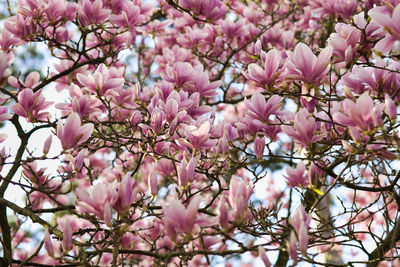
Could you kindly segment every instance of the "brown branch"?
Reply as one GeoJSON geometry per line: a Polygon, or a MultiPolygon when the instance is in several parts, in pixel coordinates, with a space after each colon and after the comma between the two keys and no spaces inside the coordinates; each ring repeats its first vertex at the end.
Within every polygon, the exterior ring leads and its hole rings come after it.
{"type": "Polygon", "coordinates": [[[379,262],[385,259],[385,254],[390,250],[396,246],[396,242],[400,241],[400,220],[397,220],[395,225],[393,229],[392,230],[383,241],[382,243],[378,245],[376,249],[369,254],[369,262],[366,267],[374,267],[378,266],[379,262]]]}
{"type": "Polygon", "coordinates": [[[51,77],[44,81],[33,89],[34,92],[36,92],[44,87],[50,83],[57,80],[58,79],[69,74],[78,69],[86,65],[93,64],[99,64],[104,62],[106,58],[102,57],[97,58],[91,59],[90,59],[86,61],[74,64],[73,66],[51,77]]]}

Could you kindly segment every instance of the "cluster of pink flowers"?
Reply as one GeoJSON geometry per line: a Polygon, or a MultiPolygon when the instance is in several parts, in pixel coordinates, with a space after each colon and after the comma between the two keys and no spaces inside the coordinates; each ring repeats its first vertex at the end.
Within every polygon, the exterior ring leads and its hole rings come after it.
{"type": "Polygon", "coordinates": [[[294,265],[302,261],[312,264],[337,265],[364,263],[371,265],[395,260],[400,199],[398,193],[399,126],[396,106],[400,100],[400,3],[395,0],[357,1],[353,0],[301,1],[267,0],[256,1],[222,0],[78,0],[19,0],[9,3],[10,9],[0,29],[0,123],[7,126],[0,129],[0,210],[8,214],[0,222],[3,249],[0,253],[0,265],[20,264],[121,266],[134,265],[208,266],[248,252],[267,266],[272,266],[270,258],[277,250],[276,266],[294,265]],[[48,47],[51,60],[43,63],[49,72],[27,71],[20,65],[19,50],[38,42],[48,47]],[[5,193],[10,185],[22,187],[26,206],[20,207],[7,199],[5,193]],[[26,220],[40,225],[47,230],[33,241],[21,229],[26,220]],[[31,148],[32,140],[38,134],[42,140],[41,148],[31,148]],[[334,263],[331,256],[339,250],[344,251],[343,258],[334,263]],[[11,210],[16,214],[14,224],[8,222],[11,210]],[[55,95],[67,95],[67,99],[52,101],[55,95]],[[367,204],[365,194],[376,199],[367,204]],[[364,243],[372,240],[373,252],[364,243]],[[357,258],[346,260],[357,249],[357,258]]]}

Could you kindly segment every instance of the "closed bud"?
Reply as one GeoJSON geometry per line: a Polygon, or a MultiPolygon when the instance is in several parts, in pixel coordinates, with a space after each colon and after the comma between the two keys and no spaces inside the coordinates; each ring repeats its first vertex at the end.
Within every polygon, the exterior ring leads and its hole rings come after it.
{"type": "Polygon", "coordinates": [[[52,257],[54,256],[54,248],[52,243],[51,238],[47,229],[45,230],[44,239],[44,246],[49,256],[52,257]]]}
{"type": "Polygon", "coordinates": [[[132,126],[136,126],[137,124],[141,122],[142,118],[142,116],[140,112],[139,111],[135,111],[135,113],[134,111],[130,119],[130,123],[132,126]]]}
{"type": "Polygon", "coordinates": [[[265,138],[260,138],[257,136],[254,142],[254,151],[256,155],[257,159],[262,159],[265,147],[265,138]]]}
{"type": "Polygon", "coordinates": [[[44,155],[47,155],[50,149],[52,142],[52,136],[50,135],[45,141],[43,147],[43,151],[44,155]]]}
{"type": "Polygon", "coordinates": [[[153,173],[148,175],[148,184],[149,190],[151,195],[155,196],[158,192],[157,175],[153,173]]]}

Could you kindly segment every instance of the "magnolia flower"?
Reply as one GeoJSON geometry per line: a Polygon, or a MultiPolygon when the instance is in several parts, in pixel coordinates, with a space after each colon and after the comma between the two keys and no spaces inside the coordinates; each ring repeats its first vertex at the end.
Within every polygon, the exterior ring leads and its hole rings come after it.
{"type": "MultiPolygon", "coordinates": [[[[103,95],[109,93],[109,90],[117,89],[122,87],[124,83],[124,78],[114,77],[112,76],[114,75],[111,70],[107,68],[105,64],[100,64],[96,70],[93,75],[86,75],[79,73],[77,74],[77,78],[80,83],[89,89],[93,92],[98,92],[103,95]]],[[[97,0],[96,2],[102,2],[97,0]]]]}
{"type": "Polygon", "coordinates": [[[311,219],[311,215],[307,214],[303,206],[299,206],[295,211],[293,217],[289,219],[289,223],[291,224],[295,231],[295,232],[292,231],[290,236],[289,247],[290,254],[293,260],[297,260],[297,244],[299,249],[304,255],[308,247],[309,240],[308,235],[308,230],[311,219]],[[297,233],[297,238],[296,236],[297,233]]]}
{"type": "Polygon", "coordinates": [[[362,131],[367,130],[371,130],[383,123],[381,117],[382,113],[385,108],[385,104],[379,105],[376,108],[372,99],[369,95],[367,91],[358,98],[356,102],[354,102],[350,99],[346,99],[342,102],[343,112],[335,112],[333,115],[334,120],[339,123],[343,125],[348,126],[355,127],[362,131]]]}
{"type": "Polygon", "coordinates": [[[264,96],[257,92],[252,95],[250,102],[246,98],[245,104],[248,109],[248,114],[253,118],[262,122],[267,121],[271,115],[279,115],[283,113],[280,110],[282,106],[282,98],[276,95],[272,96],[266,101],[264,96]]]}
{"type": "Polygon", "coordinates": [[[79,2],[80,8],[78,14],[78,20],[82,26],[87,26],[91,24],[100,24],[106,20],[111,13],[111,10],[107,9],[103,7],[103,1],[99,0],[96,0],[93,2],[89,0],[83,0],[79,2]]]}
{"type": "Polygon", "coordinates": [[[180,4],[183,8],[191,10],[194,14],[203,16],[208,19],[215,20],[217,20],[224,16],[227,10],[225,6],[223,6],[219,0],[179,0],[179,6],[180,4]]]}
{"type": "Polygon", "coordinates": [[[63,126],[60,121],[57,127],[57,136],[60,140],[62,144],[63,149],[67,149],[75,147],[80,145],[89,139],[92,133],[94,128],[93,124],[87,124],[81,127],[81,121],[79,115],[76,113],[72,113],[66,120],[63,126]]]}
{"type": "Polygon", "coordinates": [[[223,228],[227,228],[228,226],[228,222],[229,218],[227,202],[226,198],[223,195],[220,199],[220,200],[218,203],[217,212],[219,221],[219,225],[223,228]]]}
{"type": "Polygon", "coordinates": [[[385,11],[385,7],[377,7],[369,11],[368,14],[373,20],[377,24],[385,29],[387,32],[386,36],[377,43],[374,48],[379,51],[385,54],[389,52],[393,47],[395,41],[400,40],[400,4],[398,4],[393,11],[392,16],[388,15],[385,11]]]}
{"type": "Polygon", "coordinates": [[[257,136],[254,142],[254,146],[253,144],[255,154],[256,154],[257,159],[262,159],[265,147],[265,137],[261,138],[257,136]]]}
{"type": "Polygon", "coordinates": [[[168,201],[168,203],[163,205],[162,207],[164,214],[163,220],[167,235],[172,239],[176,239],[177,233],[183,233],[190,234],[193,230],[197,217],[198,209],[201,199],[197,197],[192,199],[186,209],[180,201],[173,199],[168,201]]]}
{"type": "Polygon", "coordinates": [[[115,189],[115,185],[107,185],[103,183],[99,183],[94,186],[90,188],[89,192],[86,192],[85,190],[78,187],[75,192],[76,194],[76,205],[79,212],[93,214],[99,218],[103,219],[108,211],[105,208],[107,202],[110,202],[114,195],[115,189]]]}
{"type": "Polygon", "coordinates": [[[44,239],[44,246],[47,253],[50,257],[53,257],[54,255],[54,249],[51,239],[50,235],[47,229],[45,230],[44,239]]]}
{"type": "Polygon", "coordinates": [[[261,259],[263,262],[265,266],[265,267],[269,267],[273,265],[271,263],[269,259],[270,258],[268,258],[264,248],[262,247],[264,246],[259,246],[258,249],[258,255],[261,259]]]}
{"type": "Polygon", "coordinates": [[[289,60],[288,60],[286,65],[288,74],[285,78],[296,80],[300,80],[310,84],[319,84],[320,82],[325,76],[329,69],[330,58],[333,50],[331,46],[328,46],[323,49],[317,58],[311,50],[306,44],[302,43],[298,43],[295,48],[294,53],[287,51],[289,60]]]}
{"type": "Polygon", "coordinates": [[[123,212],[130,207],[130,206],[134,201],[136,199],[137,191],[138,190],[134,183],[130,173],[128,173],[120,183],[111,200],[112,206],[114,209],[121,213],[123,212]]]}
{"type": "Polygon", "coordinates": [[[72,249],[73,238],[72,235],[73,233],[70,222],[70,218],[68,217],[66,217],[64,223],[64,227],[62,243],[64,250],[68,251],[72,249]]]}
{"type": "Polygon", "coordinates": [[[229,201],[235,213],[235,218],[237,219],[241,219],[246,216],[247,212],[247,208],[248,202],[253,191],[253,185],[250,181],[246,181],[239,178],[235,176],[234,175],[231,179],[229,189],[229,201]]]}
{"type": "Polygon", "coordinates": [[[14,105],[11,106],[11,110],[15,112],[16,114],[25,118],[32,122],[46,120],[51,118],[50,113],[43,111],[54,103],[52,102],[46,101],[42,94],[42,90],[40,90],[35,93],[29,88],[24,90],[18,94],[18,102],[14,105]]]}
{"type": "Polygon", "coordinates": [[[263,55],[264,68],[262,68],[258,65],[254,63],[249,64],[248,69],[248,73],[242,71],[242,73],[247,79],[252,81],[258,86],[262,88],[270,87],[278,76],[279,74],[277,72],[282,62],[282,59],[277,49],[272,49],[265,54],[261,54],[263,55]]]}
{"type": "Polygon", "coordinates": [[[302,146],[306,147],[313,143],[318,141],[322,139],[323,135],[313,135],[317,128],[315,118],[311,117],[306,109],[302,109],[301,111],[297,112],[295,116],[294,125],[292,126],[283,125],[281,127],[284,133],[293,138],[296,143],[302,146]]]}
{"type": "Polygon", "coordinates": [[[307,186],[308,184],[308,179],[306,175],[305,174],[305,166],[303,162],[301,162],[297,165],[296,169],[290,168],[292,167],[287,167],[286,170],[287,176],[284,176],[287,180],[289,188],[291,188],[301,186],[307,186]]]}

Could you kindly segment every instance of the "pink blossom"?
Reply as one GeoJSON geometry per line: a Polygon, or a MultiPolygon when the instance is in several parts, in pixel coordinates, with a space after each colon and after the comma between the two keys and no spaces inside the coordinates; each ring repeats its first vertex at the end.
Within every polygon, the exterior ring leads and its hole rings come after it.
{"type": "Polygon", "coordinates": [[[293,138],[295,142],[301,146],[306,147],[313,143],[322,139],[323,135],[314,135],[317,128],[316,122],[314,118],[310,116],[307,110],[303,109],[297,112],[295,116],[294,125],[292,126],[285,125],[281,126],[283,132],[287,134],[289,137],[293,138]]]}
{"type": "Polygon", "coordinates": [[[46,250],[48,255],[52,257],[54,256],[54,249],[51,239],[50,235],[47,229],[46,228],[44,235],[44,246],[46,250]]]}
{"type": "Polygon", "coordinates": [[[305,166],[303,162],[299,162],[301,163],[297,164],[296,169],[294,169],[288,166],[286,169],[287,176],[284,176],[287,180],[289,188],[292,188],[300,186],[307,186],[308,184],[308,180],[305,174],[305,166]]]}
{"type": "Polygon", "coordinates": [[[371,130],[375,128],[380,123],[378,116],[381,116],[384,108],[384,105],[379,106],[374,108],[374,104],[372,98],[366,92],[357,99],[356,103],[349,99],[345,99],[342,103],[343,112],[335,112],[333,115],[334,120],[343,125],[347,126],[356,127],[361,131],[366,130],[371,130]]]}
{"type": "MultiPolygon", "coordinates": [[[[311,219],[311,215],[306,213],[303,206],[300,205],[295,211],[293,217],[289,219],[290,224],[292,225],[294,229],[297,234],[297,236],[296,240],[294,240],[293,235],[294,232],[292,231],[290,239],[291,247],[292,245],[294,250],[296,246],[296,243],[298,243],[298,247],[301,252],[305,255],[306,251],[308,247],[309,238],[308,235],[308,230],[311,219]]],[[[293,257],[295,253],[293,251],[293,257]]]]}
{"type": "Polygon", "coordinates": [[[46,169],[47,168],[42,168],[38,169],[37,164],[35,161],[33,162],[28,163],[24,165],[23,166],[23,171],[22,171],[25,177],[29,179],[31,182],[36,184],[41,185],[47,180],[47,176],[44,173],[46,169]]]}
{"type": "Polygon", "coordinates": [[[271,267],[272,265],[268,257],[267,256],[267,255],[263,246],[259,246],[258,249],[258,254],[261,259],[263,262],[265,266],[266,267],[271,267]]]}
{"type": "Polygon", "coordinates": [[[265,137],[261,138],[257,136],[254,142],[253,149],[257,159],[262,159],[265,147],[265,137]]]}
{"type": "MultiPolygon", "coordinates": [[[[93,92],[98,92],[103,95],[112,93],[112,89],[117,89],[123,86],[124,82],[124,78],[115,77],[112,71],[105,66],[105,64],[100,64],[96,70],[92,75],[86,75],[79,73],[77,74],[77,78],[80,83],[89,89],[93,92]]],[[[97,1],[102,2],[98,0],[97,1]]]]}
{"type": "Polygon", "coordinates": [[[180,164],[177,168],[178,174],[178,181],[179,185],[184,187],[185,186],[189,183],[188,182],[193,180],[195,176],[195,172],[196,162],[195,158],[191,158],[189,162],[186,162],[186,160],[182,160],[180,164]]]}
{"type": "Polygon", "coordinates": [[[201,150],[204,149],[208,149],[216,145],[218,141],[214,139],[210,139],[210,128],[211,126],[209,121],[206,121],[199,126],[201,127],[199,127],[192,125],[186,126],[186,134],[188,138],[190,143],[187,145],[193,149],[201,150]]]}
{"type": "Polygon", "coordinates": [[[361,37],[361,31],[354,27],[347,24],[342,23],[338,23],[335,27],[336,33],[332,33],[328,41],[329,45],[333,47],[333,54],[338,62],[344,61],[346,64],[353,61],[356,55],[358,47],[358,43],[361,37]]]}
{"type": "Polygon", "coordinates": [[[38,24],[34,22],[31,18],[27,17],[24,17],[22,14],[18,13],[17,15],[10,18],[6,21],[4,22],[4,26],[9,32],[13,34],[17,37],[24,41],[27,41],[31,39],[35,39],[35,36],[39,34],[40,29],[38,24]]]}
{"type": "Polygon", "coordinates": [[[322,79],[324,78],[329,69],[330,60],[333,50],[331,46],[323,48],[317,58],[311,50],[306,44],[302,43],[298,43],[295,48],[294,53],[287,51],[289,59],[286,64],[286,67],[288,72],[287,79],[300,80],[305,82],[309,84],[319,84],[322,79]]]}
{"type": "Polygon", "coordinates": [[[242,73],[247,79],[252,81],[258,86],[262,88],[268,88],[273,85],[274,81],[278,78],[279,75],[278,70],[282,62],[282,59],[277,49],[272,49],[262,57],[264,65],[264,68],[262,68],[258,65],[254,63],[249,64],[248,69],[248,73],[242,72],[242,73]]]}
{"type": "Polygon", "coordinates": [[[290,256],[294,262],[297,262],[298,257],[297,246],[297,238],[295,232],[291,231],[290,236],[288,243],[288,251],[290,256]]]}
{"type": "Polygon", "coordinates": [[[249,110],[248,114],[253,118],[258,120],[262,122],[267,121],[268,121],[270,116],[273,115],[278,115],[282,114],[279,110],[281,109],[282,105],[281,100],[282,102],[282,98],[276,95],[271,96],[268,100],[269,101],[265,101],[265,97],[261,94],[257,92],[252,95],[252,96],[250,101],[246,100],[245,99],[245,104],[246,106],[249,110]]]}
{"type": "Polygon", "coordinates": [[[7,51],[11,49],[11,46],[17,45],[17,44],[21,43],[21,40],[17,38],[9,31],[5,28],[2,28],[2,30],[0,33],[0,50],[7,51]]]}
{"type": "Polygon", "coordinates": [[[133,181],[133,177],[132,179],[130,173],[127,173],[124,178],[119,184],[110,202],[111,202],[111,206],[120,213],[122,213],[128,209],[129,209],[130,205],[134,202],[137,196],[138,189],[133,181]]]}
{"type": "Polygon", "coordinates": [[[29,88],[34,89],[36,85],[38,85],[40,81],[40,75],[38,72],[34,71],[35,72],[30,72],[26,77],[24,82],[12,76],[11,75],[8,79],[8,83],[13,86],[20,89],[29,88]]]}
{"type": "Polygon", "coordinates": [[[218,216],[219,224],[222,228],[228,228],[228,222],[229,218],[227,202],[226,198],[223,195],[218,202],[217,211],[218,216]]]}
{"type": "Polygon", "coordinates": [[[7,56],[5,53],[0,52],[0,86],[1,84],[3,79],[7,77],[11,74],[11,72],[8,68],[9,64],[7,56]]]}
{"type": "Polygon", "coordinates": [[[0,106],[0,122],[11,119],[12,117],[12,115],[8,113],[8,111],[7,107],[3,106],[0,106]]]}
{"type": "Polygon", "coordinates": [[[68,251],[72,249],[73,238],[72,235],[73,233],[70,222],[70,218],[68,217],[67,216],[64,222],[64,226],[63,237],[62,242],[64,250],[68,251]]]}
{"type": "Polygon", "coordinates": [[[391,120],[395,120],[397,117],[397,110],[395,102],[392,99],[388,94],[385,94],[385,111],[387,115],[388,115],[391,120]]]}
{"type": "Polygon", "coordinates": [[[47,108],[53,104],[53,102],[46,101],[42,94],[42,90],[40,90],[35,93],[30,89],[25,89],[18,94],[18,102],[14,105],[11,106],[12,111],[21,116],[27,119],[32,122],[38,121],[42,121],[50,119],[50,113],[43,111],[47,108]]]}
{"type": "Polygon", "coordinates": [[[92,2],[89,0],[81,0],[79,3],[78,19],[81,25],[83,26],[87,26],[93,24],[100,24],[106,20],[109,16],[111,14],[111,10],[107,9],[108,8],[103,7],[103,4],[101,0],[94,0],[96,1],[92,2]]]}
{"type": "Polygon", "coordinates": [[[166,81],[174,83],[176,87],[184,90],[191,94],[198,92],[202,97],[211,98],[217,95],[216,88],[220,87],[221,81],[209,82],[209,77],[208,73],[204,71],[203,65],[197,65],[193,67],[190,63],[186,62],[177,62],[172,67],[168,66],[166,69],[166,75],[163,76],[166,81]]]}
{"type": "Polygon", "coordinates": [[[167,234],[173,239],[175,239],[177,233],[184,233],[189,234],[193,231],[197,218],[197,213],[201,199],[196,197],[192,199],[186,209],[181,202],[175,199],[172,199],[162,206],[164,214],[163,220],[166,230],[167,234]]]}
{"type": "Polygon", "coordinates": [[[49,135],[47,139],[45,141],[43,147],[43,154],[47,155],[50,149],[52,141],[52,135],[49,135]]]}
{"type": "Polygon", "coordinates": [[[158,176],[156,174],[152,173],[151,172],[148,176],[148,183],[149,193],[153,196],[155,196],[157,194],[158,190],[158,176]]]}
{"type": "Polygon", "coordinates": [[[132,2],[123,2],[122,10],[116,14],[112,14],[110,17],[110,21],[118,27],[121,27],[130,28],[140,24],[144,21],[145,17],[146,16],[140,15],[141,11],[139,6],[132,2]]]}
{"type": "Polygon", "coordinates": [[[219,0],[179,0],[179,6],[180,4],[183,8],[191,10],[195,15],[199,15],[212,20],[217,20],[224,16],[227,10],[225,6],[223,6],[219,0]]]}
{"type": "Polygon", "coordinates": [[[386,36],[382,39],[375,45],[375,49],[385,54],[389,52],[393,47],[395,41],[400,39],[400,4],[398,4],[393,11],[392,16],[385,14],[384,7],[377,7],[369,11],[368,14],[373,20],[375,22],[380,26],[384,28],[387,32],[386,36]]]}
{"type": "Polygon", "coordinates": [[[231,179],[229,189],[229,202],[233,209],[235,213],[235,219],[241,219],[246,216],[247,212],[247,208],[248,202],[253,191],[253,185],[250,181],[246,181],[241,179],[234,175],[231,179]]]}
{"type": "Polygon", "coordinates": [[[57,136],[60,140],[64,150],[69,149],[80,145],[89,139],[92,133],[94,128],[93,124],[86,124],[81,127],[81,121],[77,113],[71,113],[66,120],[64,126],[60,121],[57,127],[57,136]]]}
{"type": "Polygon", "coordinates": [[[107,202],[111,202],[111,200],[114,195],[115,185],[108,185],[104,183],[99,183],[94,186],[90,188],[89,192],[87,192],[81,188],[76,188],[76,205],[79,212],[93,214],[99,218],[104,219],[105,213],[110,212],[104,209],[107,202]]]}

